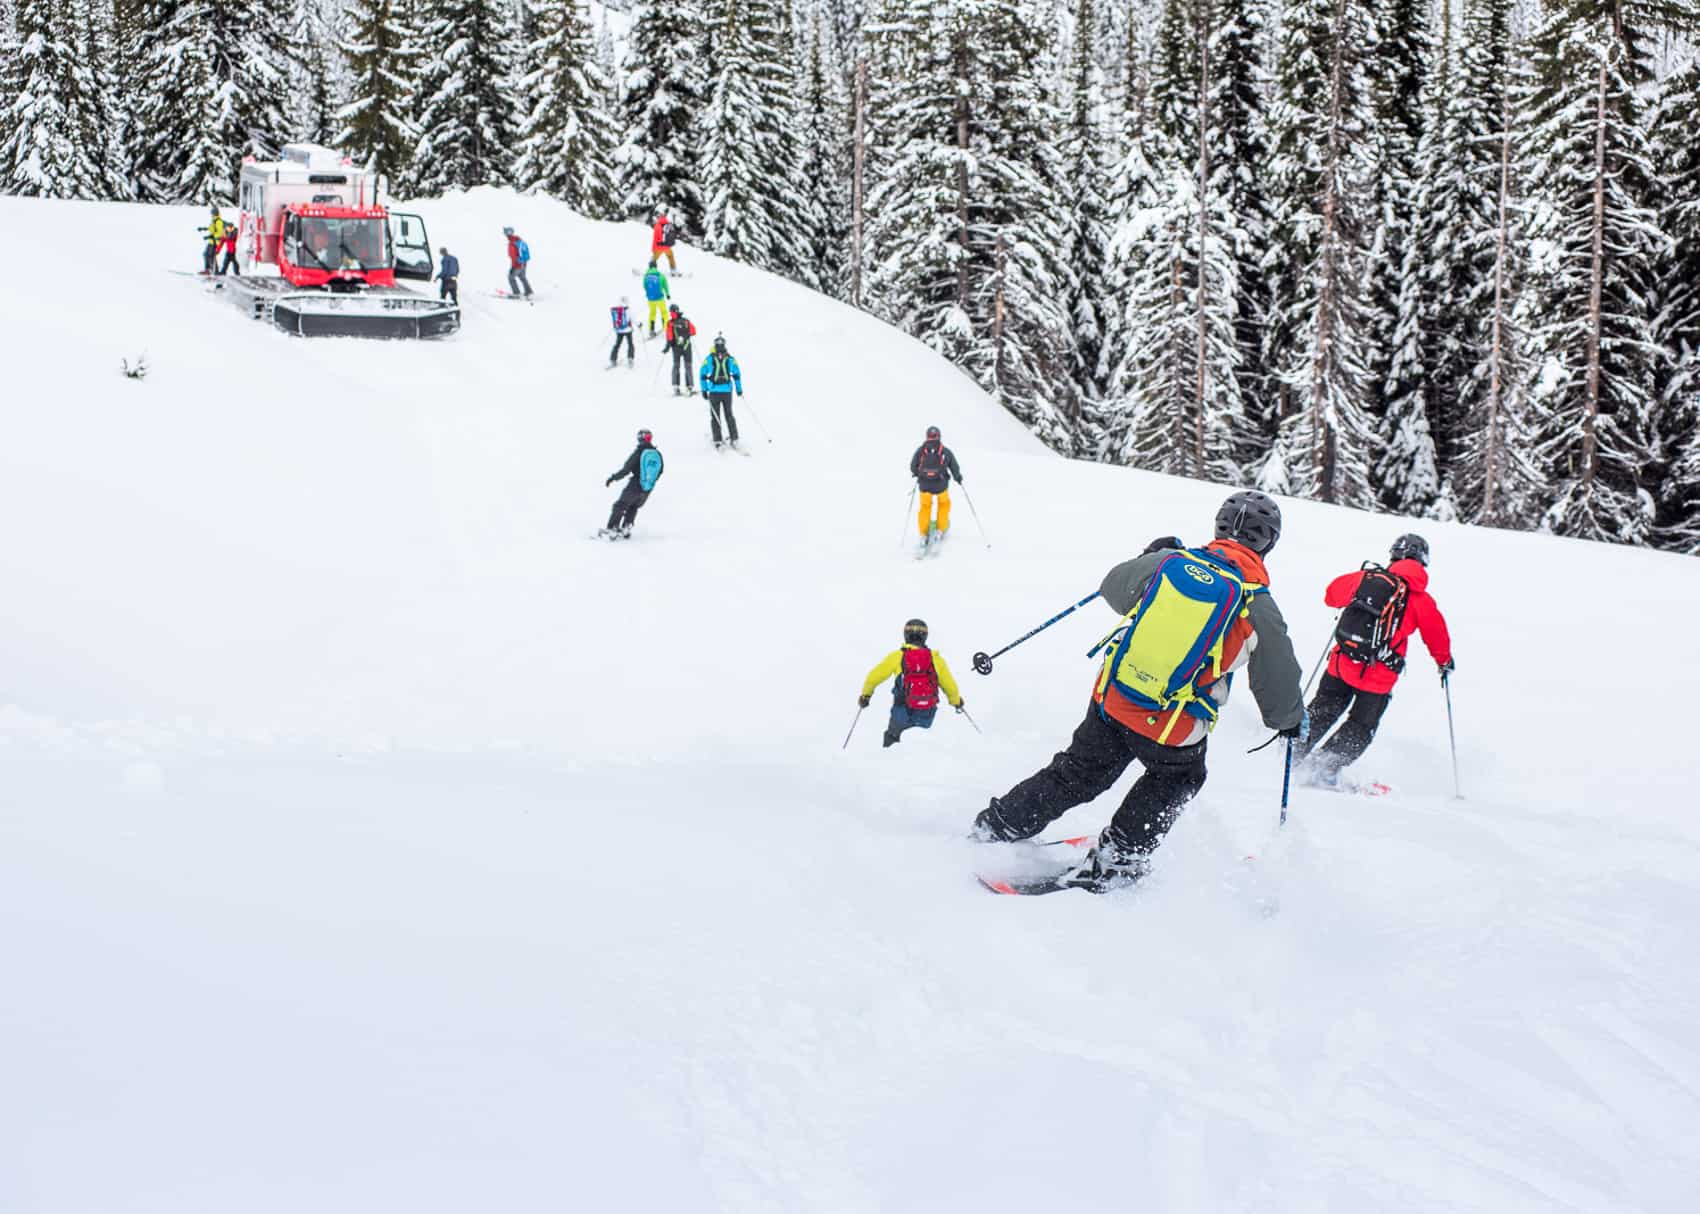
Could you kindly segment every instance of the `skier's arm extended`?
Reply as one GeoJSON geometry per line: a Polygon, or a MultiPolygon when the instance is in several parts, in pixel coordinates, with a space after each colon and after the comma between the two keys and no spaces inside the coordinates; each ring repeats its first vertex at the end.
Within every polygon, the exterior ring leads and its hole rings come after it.
{"type": "Polygon", "coordinates": [[[641,454],[641,448],[635,450],[618,471],[610,476],[605,483],[610,484],[615,480],[629,477],[637,474],[639,470],[639,461],[641,454]]]}
{"type": "Polygon", "coordinates": [[[962,704],[962,699],[958,686],[943,655],[934,650],[933,655],[935,668],[938,678],[940,688],[945,694],[948,701],[953,707],[962,704]]]}
{"type": "Polygon", "coordinates": [[[1167,553],[1160,551],[1147,553],[1114,566],[1105,576],[1100,587],[1100,592],[1108,605],[1119,615],[1125,615],[1132,611],[1138,602],[1147,582],[1167,553]]]}
{"type": "Polygon", "coordinates": [[[1305,711],[1301,683],[1301,672],[1284,619],[1272,596],[1265,592],[1253,595],[1248,610],[1256,639],[1250,654],[1248,676],[1253,696],[1257,702],[1265,725],[1273,730],[1286,730],[1300,723],[1305,711]]]}
{"type": "Polygon", "coordinates": [[[862,687],[861,695],[868,698],[881,683],[900,673],[903,651],[899,649],[892,652],[869,672],[862,687]]]}

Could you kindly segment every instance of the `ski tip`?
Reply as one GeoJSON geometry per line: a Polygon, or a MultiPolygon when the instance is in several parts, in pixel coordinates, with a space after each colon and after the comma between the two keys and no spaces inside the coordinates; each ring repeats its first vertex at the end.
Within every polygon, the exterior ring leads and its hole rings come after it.
{"type": "Polygon", "coordinates": [[[984,877],[976,874],[976,878],[985,889],[997,894],[1015,896],[1019,894],[1018,890],[1006,881],[984,877]]]}
{"type": "Polygon", "coordinates": [[[1074,847],[1087,846],[1095,842],[1096,837],[1092,835],[1083,835],[1061,839],[1057,841],[1063,845],[1074,847]]]}

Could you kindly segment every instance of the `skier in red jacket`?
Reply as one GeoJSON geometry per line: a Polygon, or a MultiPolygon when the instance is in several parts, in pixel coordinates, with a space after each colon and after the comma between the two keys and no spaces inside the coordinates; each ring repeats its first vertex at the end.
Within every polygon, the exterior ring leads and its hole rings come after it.
{"type": "Polygon", "coordinates": [[[669,263],[669,268],[676,273],[677,267],[673,249],[678,233],[673,223],[665,213],[659,213],[653,227],[651,261],[657,263],[664,256],[669,263]]]}
{"type": "MultiPolygon", "coordinates": [[[[1329,656],[1327,669],[1308,708],[1311,724],[1308,743],[1302,743],[1294,759],[1307,759],[1306,782],[1331,787],[1338,786],[1340,771],[1361,757],[1372,741],[1404,666],[1411,633],[1419,632],[1443,677],[1455,668],[1446,619],[1427,590],[1429,546],[1421,536],[1406,533],[1393,543],[1387,572],[1404,583],[1406,600],[1378,657],[1356,659],[1336,644],[1329,656]],[[1329,737],[1329,731],[1344,713],[1347,720],[1329,737]]],[[[1325,601],[1329,607],[1345,608],[1352,603],[1368,570],[1360,570],[1335,578],[1326,588],[1325,601]]]]}

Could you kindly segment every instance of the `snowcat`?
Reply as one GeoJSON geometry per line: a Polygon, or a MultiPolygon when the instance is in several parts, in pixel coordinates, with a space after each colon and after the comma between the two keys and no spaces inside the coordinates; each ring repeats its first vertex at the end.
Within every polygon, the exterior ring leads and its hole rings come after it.
{"type": "Polygon", "coordinates": [[[329,148],[301,143],[285,145],[276,163],[245,158],[240,170],[237,254],[241,275],[221,280],[221,288],[249,313],[295,335],[419,338],[444,336],[459,330],[460,316],[458,305],[397,286],[397,278],[430,282],[436,269],[424,221],[417,215],[392,212],[378,202],[378,175],[329,148]],[[264,266],[276,267],[276,275],[256,272],[264,266]]]}

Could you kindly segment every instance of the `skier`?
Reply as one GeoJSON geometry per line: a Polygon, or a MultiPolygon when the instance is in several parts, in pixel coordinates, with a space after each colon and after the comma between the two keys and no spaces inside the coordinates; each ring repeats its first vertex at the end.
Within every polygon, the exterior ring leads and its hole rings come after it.
{"type": "Polygon", "coordinates": [[[666,306],[671,294],[667,280],[658,267],[656,259],[652,258],[642,280],[643,288],[648,305],[648,337],[653,338],[656,334],[658,318],[664,321],[667,315],[666,306]]]}
{"type": "Polygon", "coordinates": [[[630,478],[613,506],[607,525],[598,535],[610,539],[629,538],[638,511],[648,499],[664,469],[663,457],[653,444],[651,431],[646,428],[637,431],[637,446],[621,468],[605,480],[606,486],[623,477],[630,478]]]}
{"type": "Polygon", "coordinates": [[[623,341],[628,357],[628,366],[635,364],[635,351],[633,337],[633,326],[628,296],[622,295],[618,304],[610,308],[611,318],[615,337],[608,364],[610,368],[616,365],[619,351],[623,341]]]}
{"type": "Polygon", "coordinates": [[[440,248],[440,267],[437,277],[440,281],[440,299],[451,299],[458,307],[458,280],[460,269],[458,258],[451,254],[445,246],[440,248]]]}
{"type": "Polygon", "coordinates": [[[675,303],[669,306],[669,318],[666,325],[666,344],[663,350],[664,354],[670,351],[673,355],[672,370],[672,384],[674,396],[693,390],[692,369],[692,338],[696,332],[695,326],[680,310],[675,303]],[[681,368],[683,376],[683,391],[680,386],[681,368]]]}
{"type": "Polygon", "coordinates": [[[651,264],[656,265],[663,254],[668,259],[670,270],[677,274],[674,246],[678,232],[664,212],[657,215],[652,232],[652,243],[651,264]]]}
{"type": "Polygon", "coordinates": [[[503,232],[507,240],[510,269],[508,275],[510,293],[516,297],[522,295],[528,299],[534,294],[526,275],[530,256],[528,244],[517,235],[512,227],[504,227],[503,232]]]}
{"type": "Polygon", "coordinates": [[[918,527],[923,548],[946,538],[950,523],[951,504],[948,491],[951,479],[963,484],[963,476],[953,452],[942,444],[941,431],[936,425],[927,428],[925,441],[915,452],[911,460],[911,475],[917,480],[919,491],[918,527]],[[937,505],[937,520],[933,519],[935,501],[937,505]]]}
{"type": "Polygon", "coordinates": [[[1140,556],[1113,567],[1101,582],[1101,595],[1123,619],[1107,640],[1106,655],[1085,718],[1050,764],[991,802],[975,819],[973,837],[985,841],[1028,840],[1069,809],[1092,800],[1111,787],[1135,759],[1145,767],[1091,850],[1055,884],[1101,892],[1138,879],[1181,809],[1204,786],[1206,741],[1230,688],[1230,672],[1249,662],[1251,689],[1266,725],[1286,737],[1304,740],[1306,723],[1299,669],[1281,612],[1270,594],[1264,560],[1281,534],[1278,504],[1264,494],[1248,490],[1230,495],[1215,516],[1215,540],[1202,548],[1184,549],[1172,536],[1153,541],[1140,556]]]}
{"type": "Polygon", "coordinates": [[[933,724],[941,691],[958,713],[963,711],[965,702],[943,656],[927,647],[928,627],[924,620],[910,619],[904,624],[903,645],[880,662],[868,673],[858,699],[859,706],[864,709],[870,704],[872,695],[879,684],[896,675],[893,703],[887,728],[883,736],[883,747],[888,748],[898,742],[902,733],[909,728],[929,729],[933,724]]]}
{"type": "Polygon", "coordinates": [[[223,257],[217,273],[222,277],[228,272],[240,277],[240,272],[236,257],[238,231],[236,225],[226,224],[221,242],[223,257]]]}
{"type": "Polygon", "coordinates": [[[728,351],[723,335],[717,335],[711,352],[699,370],[699,382],[704,400],[710,404],[711,430],[714,446],[718,449],[722,447],[722,412],[726,426],[726,444],[736,449],[739,436],[732,405],[732,396],[734,389],[740,398],[743,394],[740,369],[737,361],[728,351]]]}
{"type": "Polygon", "coordinates": [[[203,253],[204,268],[203,273],[208,276],[213,276],[219,247],[223,242],[225,233],[228,226],[222,217],[219,208],[214,204],[210,208],[209,225],[196,229],[206,235],[206,243],[203,253]]]}
{"type": "Polygon", "coordinates": [[[1314,743],[1304,744],[1296,757],[1306,760],[1302,778],[1309,784],[1338,788],[1341,770],[1360,758],[1370,745],[1404,665],[1411,633],[1419,631],[1443,678],[1455,668],[1447,622],[1427,590],[1429,546],[1420,535],[1406,533],[1393,542],[1387,569],[1372,565],[1336,578],[1327,586],[1323,600],[1330,607],[1343,609],[1326,669],[1309,707],[1314,743]],[[1347,718],[1331,736],[1323,739],[1344,713],[1347,718]]]}

